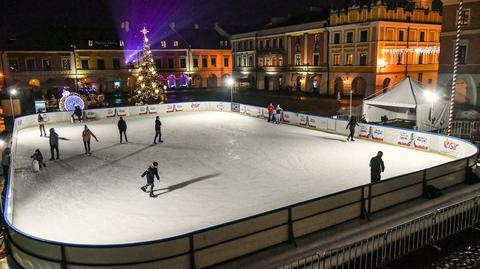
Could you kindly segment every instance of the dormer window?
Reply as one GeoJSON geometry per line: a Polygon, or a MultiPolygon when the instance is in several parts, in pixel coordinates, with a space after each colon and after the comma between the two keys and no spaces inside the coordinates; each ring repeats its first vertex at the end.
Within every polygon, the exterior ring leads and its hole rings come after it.
{"type": "Polygon", "coordinates": [[[92,41],[94,40],[88,40],[88,46],[93,47],[94,42],[92,41]]]}
{"type": "Polygon", "coordinates": [[[173,41],[173,45],[174,47],[178,47],[178,41],[173,41]]]}
{"type": "Polygon", "coordinates": [[[119,41],[119,46],[122,47],[124,46],[124,41],[122,40],[119,41]]]}
{"type": "Polygon", "coordinates": [[[166,41],[161,41],[161,47],[166,48],[166,41]]]}

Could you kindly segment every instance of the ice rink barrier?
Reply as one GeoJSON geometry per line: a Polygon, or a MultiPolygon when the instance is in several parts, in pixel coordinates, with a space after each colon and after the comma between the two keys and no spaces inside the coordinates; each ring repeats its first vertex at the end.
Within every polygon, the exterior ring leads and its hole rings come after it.
{"type": "MultiPolygon", "coordinates": [[[[39,238],[25,233],[15,227],[12,213],[14,208],[12,191],[16,180],[14,176],[17,135],[19,130],[37,125],[37,115],[30,115],[17,118],[14,124],[12,143],[12,163],[7,184],[6,201],[3,212],[8,234],[7,246],[11,254],[10,262],[21,268],[57,269],[117,268],[204,268],[282,243],[295,243],[296,238],[357,218],[367,218],[371,214],[422,196],[425,186],[432,185],[444,189],[464,182],[467,168],[476,164],[477,148],[472,144],[463,140],[442,135],[369,124],[361,124],[357,129],[356,137],[403,147],[447,155],[453,158],[448,163],[383,180],[375,184],[367,184],[233,221],[169,238],[127,244],[105,245],[90,245],[74,244],[52,241],[47,238],[39,238]]],[[[129,107],[94,109],[85,111],[84,116],[92,120],[97,120],[121,116],[127,117],[174,113],[182,113],[198,111],[220,111],[238,113],[264,120],[269,115],[265,108],[226,102],[188,102],[182,103],[129,107]]],[[[286,111],[282,111],[282,123],[343,135],[347,134],[346,121],[286,111]]],[[[72,112],[47,113],[48,123],[71,121],[72,112]]]]}

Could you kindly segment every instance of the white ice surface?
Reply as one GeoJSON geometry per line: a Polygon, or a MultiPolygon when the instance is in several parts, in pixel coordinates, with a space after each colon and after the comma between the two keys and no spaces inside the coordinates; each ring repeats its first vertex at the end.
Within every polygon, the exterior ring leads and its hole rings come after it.
{"type": "Polygon", "coordinates": [[[19,131],[15,177],[13,224],[24,232],[40,238],[71,243],[102,244],[135,242],[165,238],[223,223],[360,185],[369,182],[369,160],[379,150],[383,151],[386,170],[382,177],[386,178],[437,165],[452,160],[444,156],[363,140],[345,143],[345,137],[287,125],[275,125],[259,119],[223,112],[195,112],[164,115],[161,119],[164,144],[152,146],[154,131],[154,116],[127,117],[129,144],[120,144],[115,119],[88,122],[89,127],[101,142],[92,141],[92,156],[85,156],[81,136],[83,125],[66,123],[48,125],[47,129],[54,126],[62,138],[69,139],[60,141],[60,161],[47,161],[47,168],[39,174],[32,174],[30,156],[37,147],[48,160],[50,156],[47,138],[39,136],[38,128],[34,127],[19,131]],[[139,176],[154,159],[159,162],[160,183],[155,181],[158,198],[151,198],[139,189],[146,181],[139,176]]]}

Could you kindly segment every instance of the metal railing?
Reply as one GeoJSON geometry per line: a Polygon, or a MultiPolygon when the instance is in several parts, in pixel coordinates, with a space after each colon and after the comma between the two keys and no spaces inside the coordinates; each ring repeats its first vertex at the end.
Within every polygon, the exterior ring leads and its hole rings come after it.
{"type": "Polygon", "coordinates": [[[322,269],[338,268],[359,269],[379,268],[418,249],[435,243],[447,237],[472,227],[478,223],[480,219],[480,195],[473,198],[442,208],[436,210],[432,212],[386,230],[386,231],[338,248],[331,249],[323,252],[318,252],[312,255],[304,257],[293,262],[278,268],[279,269],[297,269],[301,268],[322,269]]]}

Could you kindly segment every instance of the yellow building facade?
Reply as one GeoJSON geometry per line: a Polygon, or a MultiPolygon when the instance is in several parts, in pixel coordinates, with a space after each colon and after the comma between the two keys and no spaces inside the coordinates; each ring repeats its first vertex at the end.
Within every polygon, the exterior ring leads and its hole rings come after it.
{"type": "Polygon", "coordinates": [[[329,59],[330,69],[329,92],[335,94],[348,94],[351,90],[354,94],[366,97],[379,92],[386,91],[399,81],[408,76],[422,83],[433,87],[436,85],[439,62],[441,24],[442,18],[440,12],[432,10],[431,0],[419,0],[411,3],[411,7],[400,7],[390,8],[380,2],[372,6],[353,6],[346,10],[332,10],[330,15],[329,38],[329,59]]]}

